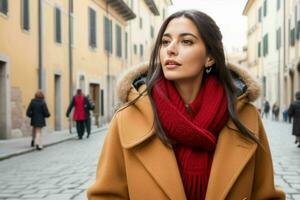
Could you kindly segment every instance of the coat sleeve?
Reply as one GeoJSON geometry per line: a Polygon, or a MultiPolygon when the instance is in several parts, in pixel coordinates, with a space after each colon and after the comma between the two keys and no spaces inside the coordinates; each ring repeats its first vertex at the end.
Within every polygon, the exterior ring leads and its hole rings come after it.
{"type": "Polygon", "coordinates": [[[288,112],[290,118],[294,116],[294,107],[292,103],[289,107],[288,112]]]}
{"type": "Polygon", "coordinates": [[[258,146],[258,148],[256,154],[255,170],[253,187],[252,194],[252,198],[250,199],[257,199],[257,200],[261,199],[270,200],[270,199],[275,200],[284,200],[285,198],[285,193],[279,189],[275,187],[274,178],[274,174],[272,161],[271,154],[269,146],[267,137],[263,126],[260,117],[259,118],[259,138],[262,146],[258,146]]]}
{"type": "Polygon", "coordinates": [[[29,103],[31,104],[29,104],[26,112],[26,116],[30,118],[32,117],[32,102],[29,103]]]}
{"type": "Polygon", "coordinates": [[[95,182],[89,187],[87,191],[87,195],[89,200],[116,200],[114,199],[122,200],[129,199],[128,189],[123,152],[120,142],[117,121],[117,117],[115,116],[112,121],[105,141],[97,167],[96,178],[95,182]]]}
{"type": "Polygon", "coordinates": [[[47,105],[44,101],[43,108],[43,116],[47,118],[50,117],[50,113],[48,109],[47,105]]]}
{"type": "Polygon", "coordinates": [[[69,115],[71,111],[74,106],[74,97],[73,97],[69,105],[66,113],[66,117],[69,117],[69,115]]]}

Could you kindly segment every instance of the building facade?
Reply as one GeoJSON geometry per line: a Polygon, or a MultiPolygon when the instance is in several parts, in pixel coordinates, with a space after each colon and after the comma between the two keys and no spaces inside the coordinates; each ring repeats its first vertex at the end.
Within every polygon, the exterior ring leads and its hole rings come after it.
{"type": "Polygon", "coordinates": [[[44,92],[51,116],[47,121],[46,131],[49,132],[62,130],[67,128],[70,122],[65,116],[66,109],[76,89],[80,88],[94,100],[96,107],[93,113],[93,123],[99,126],[108,121],[112,117],[116,103],[114,89],[119,73],[129,67],[148,60],[156,33],[163,19],[167,14],[167,8],[173,3],[169,0],[86,0],[82,1],[66,0],[40,0],[36,1],[24,0],[16,1],[0,0],[0,93],[2,97],[0,101],[0,139],[23,137],[31,134],[29,119],[25,115],[28,104],[39,88],[44,92]]]}
{"type": "Polygon", "coordinates": [[[299,18],[300,12],[300,1],[292,0],[278,0],[274,1],[268,0],[248,0],[243,12],[243,13],[248,19],[248,53],[247,64],[249,68],[259,79],[262,85],[262,96],[258,103],[259,106],[262,106],[263,102],[267,100],[272,104],[279,103],[281,111],[285,110],[294,99],[294,93],[300,89],[299,76],[300,69],[297,68],[300,56],[299,48],[300,26],[299,18]]]}

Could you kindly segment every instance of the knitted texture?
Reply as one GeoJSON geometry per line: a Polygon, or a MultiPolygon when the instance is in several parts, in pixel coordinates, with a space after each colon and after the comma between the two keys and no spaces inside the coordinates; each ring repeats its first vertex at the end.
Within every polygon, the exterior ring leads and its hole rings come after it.
{"type": "Polygon", "coordinates": [[[224,88],[215,76],[211,75],[203,77],[201,88],[197,96],[193,102],[188,105],[184,103],[172,82],[167,80],[163,77],[160,78],[152,90],[152,94],[158,114],[159,119],[163,129],[168,137],[177,143],[173,147],[177,161],[186,195],[188,200],[204,200],[206,192],[210,171],[213,156],[216,145],[218,134],[228,120],[227,104],[227,100],[224,88]]]}

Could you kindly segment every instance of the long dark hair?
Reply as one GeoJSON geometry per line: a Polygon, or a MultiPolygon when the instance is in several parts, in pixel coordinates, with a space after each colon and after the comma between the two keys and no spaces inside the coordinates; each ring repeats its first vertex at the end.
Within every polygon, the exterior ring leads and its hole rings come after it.
{"type": "Polygon", "coordinates": [[[146,80],[147,89],[147,93],[149,97],[154,114],[154,126],[156,133],[161,140],[165,145],[170,145],[172,142],[166,135],[160,123],[155,104],[152,95],[152,90],[157,81],[160,77],[162,73],[162,67],[159,60],[159,52],[161,45],[161,41],[164,33],[170,21],[176,18],[183,17],[190,19],[194,23],[197,28],[200,35],[205,45],[208,55],[211,55],[215,62],[212,72],[221,82],[224,86],[226,94],[228,101],[228,112],[231,119],[238,129],[243,135],[259,144],[259,141],[255,135],[248,129],[242,124],[237,115],[235,107],[236,99],[237,99],[235,86],[234,86],[230,71],[226,66],[224,53],[222,41],[222,35],[219,28],[211,17],[200,11],[194,10],[184,10],[175,13],[169,16],[163,23],[160,29],[150,58],[149,67],[146,80]]]}

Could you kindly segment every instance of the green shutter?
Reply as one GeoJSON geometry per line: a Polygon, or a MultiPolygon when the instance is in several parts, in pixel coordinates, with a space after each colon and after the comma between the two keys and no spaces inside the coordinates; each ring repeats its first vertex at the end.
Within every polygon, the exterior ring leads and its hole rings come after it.
{"type": "Polygon", "coordinates": [[[89,44],[92,48],[96,48],[97,47],[96,30],[97,26],[96,28],[96,11],[90,8],[89,9],[89,44]]]}
{"type": "Polygon", "coordinates": [[[261,57],[261,42],[258,42],[258,57],[261,57]]]}
{"type": "Polygon", "coordinates": [[[267,0],[265,0],[264,3],[264,17],[268,16],[267,15],[267,0]]]}
{"type": "Polygon", "coordinates": [[[61,43],[62,42],[61,33],[61,13],[60,9],[56,7],[55,10],[55,40],[57,43],[61,43]]]}
{"type": "Polygon", "coordinates": [[[28,31],[30,29],[29,18],[29,0],[23,0],[22,3],[22,27],[23,29],[28,31]]]}
{"type": "Polygon", "coordinates": [[[262,20],[262,8],[260,7],[258,12],[259,16],[259,19],[258,19],[260,23],[262,20]]]}
{"type": "Polygon", "coordinates": [[[116,27],[115,33],[116,31],[116,52],[118,57],[121,57],[122,55],[122,47],[121,32],[121,28],[120,26],[116,24],[115,28],[116,27]]]}

